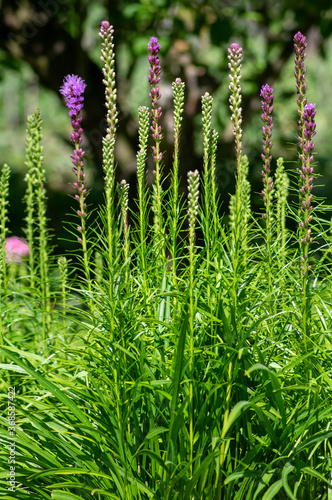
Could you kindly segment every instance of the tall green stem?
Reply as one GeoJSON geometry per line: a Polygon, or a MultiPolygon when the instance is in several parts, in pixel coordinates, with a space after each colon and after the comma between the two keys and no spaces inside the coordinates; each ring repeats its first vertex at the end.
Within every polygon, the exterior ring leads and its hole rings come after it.
{"type": "Polygon", "coordinates": [[[0,253],[0,325],[0,345],[3,346],[4,334],[4,325],[5,313],[7,309],[7,280],[6,257],[6,252],[5,248],[7,231],[8,211],[9,179],[10,175],[10,169],[8,165],[4,163],[0,177],[0,253]]]}
{"type": "Polygon", "coordinates": [[[189,229],[189,321],[190,335],[189,358],[189,376],[190,380],[189,395],[189,428],[190,450],[190,461],[191,477],[193,472],[193,459],[194,437],[194,327],[195,309],[194,282],[195,260],[195,229],[198,210],[199,184],[199,174],[197,170],[193,172],[188,172],[188,207],[189,229]]]}

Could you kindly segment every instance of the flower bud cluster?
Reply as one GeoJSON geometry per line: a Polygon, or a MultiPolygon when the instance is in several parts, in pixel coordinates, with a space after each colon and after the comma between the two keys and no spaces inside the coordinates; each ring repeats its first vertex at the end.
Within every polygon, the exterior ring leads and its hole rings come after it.
{"type": "Polygon", "coordinates": [[[128,228],[128,215],[129,193],[129,184],[123,179],[120,183],[119,187],[120,191],[120,201],[121,209],[123,220],[123,229],[125,234],[127,234],[128,228]]]}
{"type": "Polygon", "coordinates": [[[299,110],[298,112],[300,113],[300,109],[306,105],[307,101],[306,97],[305,97],[307,85],[305,80],[306,70],[304,63],[306,55],[305,50],[307,46],[306,37],[299,32],[293,37],[294,45],[295,59],[294,57],[295,65],[295,69],[294,73],[296,81],[297,102],[299,110]]]}
{"type": "Polygon", "coordinates": [[[242,48],[237,43],[233,43],[228,50],[228,57],[229,61],[228,65],[230,72],[229,77],[230,81],[229,89],[231,94],[229,100],[231,115],[231,120],[233,124],[233,132],[235,137],[236,151],[238,158],[242,153],[242,131],[241,127],[242,123],[242,114],[241,101],[242,103],[240,80],[241,82],[241,64],[243,59],[242,48]]]}
{"type": "Polygon", "coordinates": [[[199,208],[198,204],[199,198],[199,174],[198,169],[194,171],[189,171],[187,175],[188,183],[188,207],[189,229],[189,240],[193,243],[195,235],[195,230],[196,220],[199,208]]]}
{"type": "Polygon", "coordinates": [[[102,39],[101,59],[104,64],[102,71],[104,77],[103,82],[106,88],[105,93],[105,97],[107,112],[107,134],[110,134],[112,138],[115,134],[118,121],[118,113],[116,107],[117,92],[115,84],[115,59],[113,39],[114,29],[107,20],[102,21],[99,34],[102,39]]]}
{"type": "Polygon", "coordinates": [[[261,118],[265,124],[262,128],[263,138],[263,153],[260,155],[264,163],[262,172],[262,177],[264,188],[261,192],[264,202],[268,203],[269,194],[272,190],[273,186],[273,178],[270,174],[270,168],[272,157],[270,153],[272,146],[272,141],[271,141],[273,125],[272,121],[273,105],[273,89],[267,84],[262,87],[260,94],[262,111],[261,118]]]}
{"type": "Polygon", "coordinates": [[[211,95],[207,92],[201,97],[202,107],[202,114],[203,136],[203,142],[204,156],[209,157],[210,151],[210,142],[212,128],[211,123],[212,125],[212,109],[213,99],[211,95]]]}
{"type": "Polygon", "coordinates": [[[139,120],[139,145],[137,155],[137,178],[140,186],[142,187],[145,173],[145,164],[147,152],[148,139],[149,127],[149,109],[144,106],[140,106],[138,110],[139,120]]]}
{"type": "Polygon", "coordinates": [[[176,136],[179,131],[182,120],[182,116],[184,104],[184,94],[185,84],[180,78],[176,78],[175,82],[172,83],[172,87],[174,99],[174,131],[176,136]]]}

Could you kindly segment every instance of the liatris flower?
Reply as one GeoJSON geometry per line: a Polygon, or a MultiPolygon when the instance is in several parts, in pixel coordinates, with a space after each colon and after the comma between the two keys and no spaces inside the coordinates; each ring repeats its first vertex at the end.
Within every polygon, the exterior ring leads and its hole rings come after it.
{"type": "MultiPolygon", "coordinates": [[[[0,175],[0,301],[6,300],[7,290],[7,276],[5,263],[6,259],[6,251],[5,247],[6,241],[6,237],[8,230],[7,225],[8,217],[9,193],[9,189],[10,167],[6,164],[4,164],[1,170],[0,175]]],[[[0,316],[0,331],[1,329],[1,314],[0,316]]],[[[1,333],[0,338],[1,340],[1,333]]]]}
{"type": "Polygon", "coordinates": [[[175,143],[179,141],[179,136],[182,119],[183,110],[184,104],[184,96],[185,84],[180,78],[176,78],[175,82],[172,83],[173,98],[174,104],[174,133],[175,143]]]}
{"type": "Polygon", "coordinates": [[[233,124],[233,132],[235,139],[235,144],[236,154],[239,162],[242,151],[242,131],[241,127],[242,123],[241,92],[240,79],[241,81],[241,65],[243,57],[242,54],[242,49],[237,43],[233,43],[228,50],[228,57],[229,61],[228,65],[230,72],[229,78],[230,82],[229,89],[231,93],[229,100],[231,113],[231,120],[233,124]]]}
{"type": "MultiPolygon", "coordinates": [[[[4,164],[0,172],[0,240],[4,241],[8,230],[6,226],[8,219],[8,207],[9,203],[8,199],[9,195],[9,189],[10,167],[6,164],[4,164]]],[[[0,244],[0,253],[1,251],[1,242],[0,244]]],[[[1,253],[0,258],[1,260],[1,253]]]]}
{"type": "Polygon", "coordinates": [[[138,108],[139,122],[139,146],[137,156],[137,177],[139,186],[139,190],[143,190],[143,184],[145,172],[145,164],[147,153],[148,144],[149,122],[149,110],[146,106],[142,106],[138,108]]]}
{"type": "Polygon", "coordinates": [[[75,75],[66,75],[63,85],[60,89],[60,93],[65,97],[66,104],[69,109],[69,114],[73,128],[70,138],[75,148],[74,153],[70,155],[74,166],[72,169],[77,178],[73,185],[77,191],[75,197],[79,204],[79,209],[77,213],[80,219],[80,226],[76,226],[82,237],[77,238],[78,242],[82,244],[83,262],[85,275],[88,285],[88,290],[90,298],[90,311],[94,317],[94,304],[92,298],[92,293],[90,277],[90,264],[87,246],[86,229],[86,204],[85,200],[87,191],[85,187],[84,182],[86,175],[84,172],[84,151],[79,147],[82,141],[83,130],[80,126],[82,119],[79,115],[82,108],[84,99],[83,95],[86,87],[85,81],[75,75]]]}
{"type": "Polygon", "coordinates": [[[120,189],[120,202],[123,219],[123,229],[126,236],[129,228],[128,223],[128,204],[129,184],[125,181],[127,180],[122,180],[119,187],[120,189]]]}
{"type": "Polygon", "coordinates": [[[205,211],[206,223],[207,221],[209,212],[211,211],[211,203],[210,196],[211,198],[212,187],[210,167],[210,154],[212,123],[212,109],[213,99],[211,95],[207,92],[201,97],[202,107],[202,117],[203,139],[203,157],[204,173],[203,184],[205,203],[205,211]]]}
{"type": "MultiPolygon", "coordinates": [[[[107,109],[106,120],[107,125],[105,138],[104,136],[102,140],[102,149],[105,191],[106,224],[107,244],[108,256],[107,263],[109,271],[109,291],[110,303],[113,304],[114,284],[114,266],[113,264],[115,248],[115,236],[114,232],[115,216],[114,205],[115,207],[115,147],[116,131],[118,120],[118,114],[116,106],[117,93],[115,75],[115,59],[113,39],[114,29],[107,20],[102,21],[99,34],[102,40],[101,53],[101,60],[103,63],[103,82],[105,86],[105,104],[107,109]]],[[[114,316],[112,307],[111,312],[111,325],[113,325],[114,316]]]]}
{"type": "Polygon", "coordinates": [[[29,255],[29,247],[26,241],[16,236],[12,236],[5,239],[5,246],[6,262],[9,263],[13,262],[17,263],[21,262],[23,258],[29,255]]]}
{"type": "Polygon", "coordinates": [[[208,175],[207,168],[208,170],[208,164],[210,153],[210,143],[212,127],[211,128],[212,118],[212,107],[213,99],[211,95],[207,92],[201,97],[202,107],[202,115],[203,137],[203,149],[205,168],[205,175],[208,175]]]}
{"type": "Polygon", "coordinates": [[[170,243],[172,263],[172,281],[175,288],[177,285],[177,272],[178,260],[176,259],[178,238],[178,234],[180,225],[179,220],[180,215],[179,204],[179,174],[180,152],[180,145],[181,125],[183,117],[185,83],[180,78],[176,78],[175,82],[172,83],[174,110],[174,146],[173,161],[171,175],[170,198],[170,217],[168,217],[170,232],[170,243]]]}
{"type": "Polygon", "coordinates": [[[195,230],[196,220],[199,208],[198,204],[199,194],[199,173],[196,169],[195,171],[189,171],[187,175],[188,181],[188,207],[189,229],[189,237],[190,245],[193,245],[195,237],[195,230]]]}
{"type": "Polygon", "coordinates": [[[172,83],[173,98],[174,106],[174,144],[173,167],[172,175],[173,197],[173,201],[175,204],[173,204],[174,212],[175,214],[175,207],[176,203],[175,202],[178,198],[178,184],[179,178],[178,174],[179,166],[180,133],[182,118],[183,120],[184,96],[185,84],[180,78],[176,78],[175,82],[172,83]]]}
{"type": "MultiPolygon", "coordinates": [[[[129,261],[129,235],[128,212],[128,203],[129,185],[126,180],[122,180],[119,187],[120,189],[119,195],[120,199],[120,203],[122,215],[122,224],[124,240],[124,258],[126,263],[130,262],[129,261]]],[[[126,265],[126,278],[128,278],[128,269],[126,265]]]]}
{"type": "Polygon", "coordinates": [[[160,242],[165,242],[165,236],[162,205],[162,167],[161,163],[162,157],[162,153],[160,150],[160,142],[162,138],[161,127],[158,122],[162,115],[161,107],[158,106],[158,102],[161,96],[158,84],[160,81],[161,68],[158,55],[161,47],[156,37],[151,37],[148,44],[149,58],[150,65],[148,78],[151,89],[149,94],[152,104],[151,114],[152,118],[152,124],[150,128],[155,143],[152,147],[153,155],[156,167],[153,172],[154,176],[154,180],[152,202],[152,209],[154,213],[155,250],[163,256],[165,252],[165,246],[160,242]]]}
{"type": "MultiPolygon", "coordinates": [[[[73,128],[73,131],[70,138],[75,147],[74,153],[70,155],[74,164],[73,171],[77,177],[77,181],[73,185],[77,191],[75,197],[80,204],[80,208],[77,212],[81,219],[81,225],[77,228],[81,233],[84,229],[84,219],[86,215],[85,209],[86,207],[85,199],[87,190],[84,185],[85,175],[84,170],[84,162],[83,158],[85,153],[79,146],[82,141],[83,130],[80,126],[82,119],[79,115],[82,108],[84,99],[83,94],[86,87],[85,81],[75,75],[67,75],[64,80],[62,87],[60,89],[60,93],[64,96],[66,104],[69,109],[69,114],[73,128]]],[[[77,239],[81,242],[81,237],[77,239]]]]}
{"type": "Polygon", "coordinates": [[[303,221],[301,221],[300,225],[302,232],[302,236],[300,240],[303,250],[302,260],[303,264],[301,267],[304,275],[310,268],[307,263],[308,257],[308,249],[309,245],[312,241],[310,225],[312,218],[312,213],[313,208],[311,204],[312,200],[312,196],[311,192],[313,187],[313,154],[314,144],[312,139],[316,133],[315,114],[316,116],[315,104],[306,104],[304,108],[304,129],[303,134],[304,138],[302,144],[303,154],[300,155],[301,165],[300,177],[302,181],[302,185],[300,191],[302,199],[301,209],[303,216],[303,221]]]}
{"type": "Polygon", "coordinates": [[[99,35],[102,39],[102,54],[101,59],[104,64],[102,71],[104,77],[103,82],[106,87],[105,94],[106,94],[107,122],[108,125],[107,132],[113,138],[116,132],[116,128],[118,121],[118,113],[116,107],[117,92],[115,85],[115,71],[114,67],[115,65],[114,58],[115,60],[113,38],[114,30],[108,21],[102,21],[99,35]]]}
{"type": "Polygon", "coordinates": [[[261,117],[264,123],[262,128],[263,136],[263,153],[260,155],[264,163],[262,172],[264,188],[261,192],[267,209],[269,209],[270,201],[270,197],[269,195],[273,187],[273,178],[270,174],[270,166],[272,157],[270,153],[272,146],[272,141],[271,141],[273,125],[272,121],[273,103],[273,89],[267,84],[262,87],[260,94],[262,109],[262,113],[261,117]]]}
{"type": "Polygon", "coordinates": [[[304,335],[304,346],[306,349],[306,339],[310,333],[311,310],[309,282],[309,272],[311,268],[309,264],[309,247],[312,241],[310,224],[313,217],[312,196],[311,192],[313,187],[313,154],[314,144],[312,140],[316,132],[315,114],[316,116],[315,104],[307,104],[304,106],[303,115],[304,120],[303,133],[299,157],[301,163],[300,178],[301,182],[300,193],[302,220],[300,223],[301,268],[302,274],[302,294],[303,310],[302,314],[304,335]]]}
{"type": "Polygon", "coordinates": [[[159,126],[158,122],[161,117],[162,113],[161,107],[158,107],[158,101],[161,96],[158,84],[160,81],[161,67],[159,63],[159,59],[158,54],[161,48],[157,38],[152,36],[148,45],[149,57],[149,61],[150,65],[148,78],[151,89],[149,96],[152,102],[152,111],[151,109],[152,123],[151,128],[152,136],[156,142],[156,146],[153,146],[153,151],[155,162],[162,160],[162,154],[159,150],[160,141],[162,137],[161,130],[161,126],[159,126]]]}
{"type": "MultiPolygon", "coordinates": [[[[306,55],[305,50],[307,45],[305,36],[299,32],[294,36],[295,66],[295,72],[297,99],[299,119],[298,123],[299,127],[299,134],[300,142],[303,137],[304,117],[304,106],[308,103],[305,95],[307,86],[305,79],[306,69],[304,63],[306,55]]],[[[298,145],[301,147],[301,144],[298,145]]]]}
{"type": "Polygon", "coordinates": [[[138,131],[139,137],[138,151],[136,156],[137,160],[137,180],[138,202],[139,224],[139,241],[140,263],[142,267],[143,285],[144,294],[147,294],[146,260],[146,244],[147,222],[145,215],[146,214],[147,200],[147,186],[145,180],[145,175],[146,161],[148,149],[149,128],[150,122],[150,113],[149,108],[145,106],[138,107],[139,123],[138,131]]]}
{"type": "Polygon", "coordinates": [[[83,107],[83,103],[84,99],[83,95],[86,85],[84,81],[79,77],[75,75],[67,75],[64,80],[62,87],[60,88],[60,92],[65,98],[66,104],[69,109],[69,116],[72,118],[77,117],[83,107]]]}
{"type": "MultiPolygon", "coordinates": [[[[71,142],[75,145],[76,153],[71,156],[73,160],[80,161],[83,159],[84,152],[78,149],[78,145],[80,145],[82,141],[82,136],[83,130],[80,126],[82,119],[79,115],[80,111],[82,108],[84,99],[83,94],[86,87],[85,81],[75,75],[67,75],[64,80],[62,87],[60,88],[60,92],[65,98],[66,105],[69,109],[69,114],[73,128],[73,131],[70,137],[71,142]]],[[[75,162],[73,161],[74,165],[77,166],[75,162]]]]}

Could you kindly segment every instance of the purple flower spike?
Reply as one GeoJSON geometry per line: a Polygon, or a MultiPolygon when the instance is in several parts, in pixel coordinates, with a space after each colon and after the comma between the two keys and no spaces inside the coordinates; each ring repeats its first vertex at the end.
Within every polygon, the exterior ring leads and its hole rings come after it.
{"type": "Polygon", "coordinates": [[[294,57],[295,65],[295,69],[294,73],[296,82],[296,86],[297,100],[299,120],[298,121],[298,149],[300,156],[303,152],[302,146],[304,130],[304,108],[307,104],[306,93],[307,86],[305,78],[306,72],[306,68],[304,63],[306,55],[305,50],[307,46],[306,37],[299,32],[293,37],[294,45],[295,59],[294,57]]]}
{"type": "Polygon", "coordinates": [[[272,141],[271,141],[273,125],[272,121],[273,103],[273,89],[267,84],[262,87],[260,94],[261,100],[262,113],[261,117],[264,123],[262,128],[263,134],[263,152],[261,156],[264,163],[262,173],[264,188],[261,192],[265,203],[267,211],[270,203],[270,197],[269,195],[273,187],[273,178],[270,174],[270,166],[272,157],[270,153],[272,146],[272,141]]]}
{"type": "Polygon", "coordinates": [[[303,119],[304,125],[302,147],[302,152],[300,155],[301,165],[301,169],[299,169],[301,182],[300,193],[302,199],[301,204],[301,210],[303,219],[300,223],[301,236],[300,240],[303,249],[302,254],[303,254],[301,267],[303,275],[307,274],[311,266],[308,265],[308,251],[309,245],[312,241],[310,223],[313,217],[312,213],[313,209],[312,202],[313,195],[311,193],[313,186],[313,154],[314,144],[312,139],[316,133],[316,128],[315,117],[316,113],[315,104],[308,103],[304,107],[303,119]]]}
{"type": "Polygon", "coordinates": [[[158,122],[162,115],[162,109],[158,105],[158,101],[161,97],[160,90],[158,85],[160,81],[161,68],[158,54],[161,48],[157,38],[152,36],[148,44],[149,58],[150,65],[148,78],[151,89],[149,96],[151,98],[152,106],[151,112],[152,120],[151,130],[153,139],[156,141],[156,147],[153,147],[153,152],[155,161],[160,161],[162,158],[162,154],[159,150],[159,144],[162,138],[161,129],[158,122]]]}
{"type": "Polygon", "coordinates": [[[62,87],[60,89],[60,93],[65,97],[66,105],[69,109],[69,115],[71,118],[78,115],[83,106],[84,99],[83,95],[86,85],[84,81],[79,77],[75,75],[67,75],[64,80],[62,87]]]}
{"type": "MultiPolygon", "coordinates": [[[[73,130],[70,136],[70,139],[75,148],[73,154],[69,155],[72,159],[73,166],[72,170],[77,178],[77,181],[73,185],[77,192],[74,196],[79,203],[80,208],[77,213],[81,219],[82,234],[85,232],[84,218],[87,216],[85,210],[86,205],[85,200],[87,191],[84,186],[83,182],[85,178],[84,167],[84,152],[80,146],[82,139],[83,130],[81,126],[82,117],[79,116],[81,110],[83,106],[84,97],[83,96],[86,86],[84,80],[75,75],[67,75],[64,80],[63,84],[60,89],[60,93],[64,96],[66,104],[69,109],[69,114],[73,130]]],[[[78,241],[82,241],[79,236],[78,241]]]]}
{"type": "Polygon", "coordinates": [[[75,145],[81,143],[83,130],[80,126],[82,118],[78,116],[83,106],[84,99],[83,95],[86,87],[84,80],[79,77],[75,75],[67,75],[64,80],[63,84],[60,88],[60,92],[65,98],[66,105],[69,109],[69,116],[71,117],[71,121],[73,129],[73,131],[70,137],[71,142],[75,145]]]}

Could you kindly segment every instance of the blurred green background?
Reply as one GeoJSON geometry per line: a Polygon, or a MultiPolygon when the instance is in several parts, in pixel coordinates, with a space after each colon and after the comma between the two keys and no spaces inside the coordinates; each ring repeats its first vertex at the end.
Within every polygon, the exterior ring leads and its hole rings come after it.
{"type": "Polygon", "coordinates": [[[104,132],[104,91],[101,72],[99,27],[102,19],[108,19],[115,29],[115,42],[119,121],[116,155],[118,180],[127,179],[131,186],[130,197],[134,199],[136,181],[137,107],[149,104],[147,44],[151,36],[157,36],[162,46],[161,52],[162,76],[161,85],[164,135],[163,144],[166,175],[172,163],[172,98],[171,83],[179,76],[186,82],[185,116],[182,134],[181,189],[185,190],[187,171],[202,167],[201,114],[201,96],[208,90],[214,97],[213,125],[220,135],[218,154],[218,177],[220,193],[226,210],[229,197],[234,191],[234,151],[228,105],[228,86],[227,47],[235,41],[242,45],[244,53],[242,88],[243,92],[244,151],[250,158],[250,180],[253,190],[253,209],[260,208],[261,150],[260,87],[267,82],[274,88],[273,164],[280,154],[288,160],[287,169],[295,170],[296,126],[297,119],[293,55],[293,35],[300,30],[307,38],[307,99],[317,105],[317,134],[315,138],[317,169],[322,177],[316,180],[315,193],[328,199],[332,204],[332,144],[328,122],[332,109],[331,91],[332,87],[332,4],[326,0],[309,1],[281,0],[194,1],[144,0],[137,1],[37,0],[0,0],[0,163],[8,162],[12,170],[10,193],[10,231],[21,237],[24,214],[25,137],[26,117],[38,105],[43,115],[43,141],[49,203],[48,213],[54,243],[60,252],[66,245],[61,240],[65,235],[63,220],[77,208],[73,195],[69,137],[71,129],[69,116],[58,91],[65,75],[72,72],[84,78],[87,84],[83,120],[88,185],[91,190],[88,200],[93,209],[102,202],[101,138],[104,132]]]}

